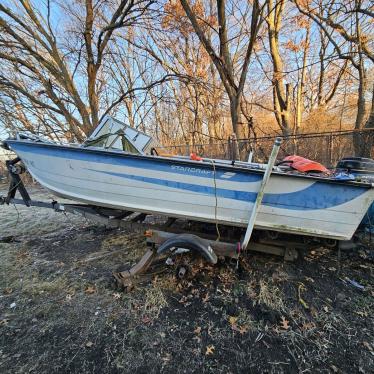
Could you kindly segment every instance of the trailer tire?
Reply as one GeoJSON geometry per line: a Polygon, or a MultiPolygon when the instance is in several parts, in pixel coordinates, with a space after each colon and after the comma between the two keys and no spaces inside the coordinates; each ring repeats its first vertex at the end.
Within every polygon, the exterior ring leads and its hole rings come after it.
{"type": "Polygon", "coordinates": [[[203,239],[198,236],[191,234],[179,234],[181,235],[176,235],[168,239],[163,243],[159,247],[157,251],[158,255],[164,253],[168,251],[174,252],[178,249],[185,249],[199,253],[203,257],[208,261],[213,264],[217,264],[217,257],[215,253],[212,248],[207,241],[203,239]]]}

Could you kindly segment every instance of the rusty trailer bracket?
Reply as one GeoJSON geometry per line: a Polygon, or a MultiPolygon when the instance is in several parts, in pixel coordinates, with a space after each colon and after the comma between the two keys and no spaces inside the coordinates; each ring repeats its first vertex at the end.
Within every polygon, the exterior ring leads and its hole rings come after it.
{"type": "Polygon", "coordinates": [[[137,276],[142,275],[147,271],[149,267],[157,256],[157,252],[153,249],[148,249],[139,262],[136,263],[133,267],[128,270],[120,272],[114,272],[113,275],[117,283],[117,286],[128,287],[132,285],[134,280],[137,276]]]}

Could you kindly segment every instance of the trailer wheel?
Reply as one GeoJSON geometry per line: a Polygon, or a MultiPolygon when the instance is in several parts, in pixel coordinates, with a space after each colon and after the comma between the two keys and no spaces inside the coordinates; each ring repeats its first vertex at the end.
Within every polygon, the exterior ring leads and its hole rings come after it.
{"type": "Polygon", "coordinates": [[[215,253],[207,241],[195,235],[191,234],[182,234],[173,236],[160,245],[157,251],[158,255],[169,251],[175,254],[181,249],[188,251],[193,251],[198,253],[208,261],[213,264],[217,264],[217,257],[215,253]]]}

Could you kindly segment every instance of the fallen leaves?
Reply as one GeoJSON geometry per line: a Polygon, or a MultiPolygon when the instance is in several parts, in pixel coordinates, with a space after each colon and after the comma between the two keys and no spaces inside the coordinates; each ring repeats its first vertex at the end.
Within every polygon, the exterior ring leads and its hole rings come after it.
{"type": "Polygon", "coordinates": [[[184,306],[185,307],[187,307],[192,304],[191,301],[189,301],[192,297],[193,296],[191,295],[188,296],[192,296],[191,297],[183,296],[182,297],[178,302],[184,306]]]}
{"type": "Polygon", "coordinates": [[[199,326],[197,326],[194,331],[195,334],[200,335],[202,330],[203,329],[199,326]]]}
{"type": "Polygon", "coordinates": [[[362,343],[364,347],[368,349],[373,356],[374,354],[374,349],[372,345],[366,341],[363,341],[362,343]]]}
{"type": "Polygon", "coordinates": [[[201,336],[202,328],[199,326],[197,326],[194,331],[195,336],[194,337],[193,339],[197,341],[197,343],[201,343],[201,336]]]}
{"type": "Polygon", "coordinates": [[[316,328],[316,326],[314,322],[305,322],[301,325],[300,329],[303,331],[308,331],[312,330],[316,328]]]}
{"type": "Polygon", "coordinates": [[[229,319],[228,318],[230,324],[232,325],[236,324],[236,323],[238,319],[238,317],[230,316],[229,319]]]}
{"type": "Polygon", "coordinates": [[[96,290],[95,286],[88,286],[87,288],[86,286],[85,293],[88,294],[92,294],[96,293],[97,289],[96,290]]]}
{"type": "Polygon", "coordinates": [[[238,317],[233,316],[229,316],[228,320],[231,326],[232,330],[238,332],[242,335],[248,332],[248,326],[244,324],[245,325],[238,325],[238,317]]]}
{"type": "Polygon", "coordinates": [[[119,300],[121,298],[121,294],[117,292],[115,292],[114,294],[113,292],[113,297],[115,300],[119,300]]]}
{"type": "Polygon", "coordinates": [[[206,348],[205,355],[213,355],[214,353],[215,347],[212,345],[208,345],[206,348]]]}
{"type": "Polygon", "coordinates": [[[273,328],[274,331],[278,334],[283,333],[291,329],[291,327],[288,320],[287,320],[285,316],[281,316],[281,318],[280,323],[273,328]]]}
{"type": "Polygon", "coordinates": [[[9,320],[7,319],[3,319],[1,320],[0,321],[0,326],[4,326],[8,324],[9,320]]]}
{"type": "Polygon", "coordinates": [[[239,326],[235,325],[232,325],[232,330],[238,332],[242,335],[243,335],[248,332],[248,326],[246,325],[239,326]]]}
{"type": "Polygon", "coordinates": [[[288,330],[290,328],[289,321],[283,316],[281,317],[280,328],[284,330],[288,330]]]}

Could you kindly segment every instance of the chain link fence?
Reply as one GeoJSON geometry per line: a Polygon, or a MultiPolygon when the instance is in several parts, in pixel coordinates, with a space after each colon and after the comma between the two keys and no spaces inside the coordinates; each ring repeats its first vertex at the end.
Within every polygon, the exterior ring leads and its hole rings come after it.
{"type": "MultiPolygon", "coordinates": [[[[314,133],[294,135],[283,138],[281,149],[279,153],[278,159],[282,159],[286,156],[292,154],[296,154],[312,160],[318,161],[328,167],[335,167],[338,161],[344,157],[357,156],[373,158],[374,154],[373,148],[374,140],[374,129],[369,129],[360,131],[340,131],[325,133],[314,133]]],[[[161,153],[189,156],[192,152],[200,156],[211,158],[228,159],[232,159],[232,143],[228,141],[223,141],[219,142],[215,141],[214,143],[200,144],[189,144],[165,147],[158,147],[157,150],[161,153]]],[[[252,162],[266,162],[272,148],[276,136],[266,136],[237,141],[242,160],[246,160],[250,152],[253,152],[252,162]]]]}
{"type": "MultiPolygon", "coordinates": [[[[374,158],[374,128],[360,131],[340,131],[325,133],[312,133],[295,135],[284,137],[279,154],[278,159],[282,159],[289,154],[296,154],[317,161],[330,168],[335,167],[338,161],[344,157],[355,156],[374,158]]],[[[169,154],[189,156],[192,153],[209,158],[228,159],[232,159],[233,144],[228,141],[214,142],[203,144],[189,144],[164,147],[158,147],[157,150],[160,154],[169,154]]],[[[276,136],[265,136],[243,140],[238,140],[238,146],[242,160],[247,160],[250,152],[253,151],[253,156],[252,161],[261,163],[266,162],[271,151],[276,136]]],[[[0,154],[0,179],[5,177],[7,173],[5,166],[5,160],[15,156],[13,153],[5,151],[0,154]]]]}

